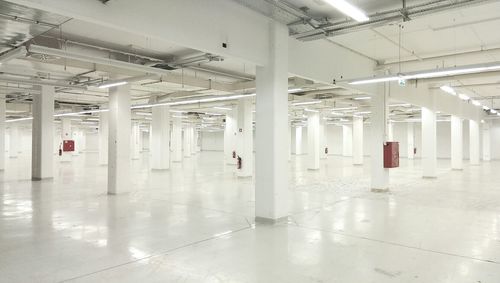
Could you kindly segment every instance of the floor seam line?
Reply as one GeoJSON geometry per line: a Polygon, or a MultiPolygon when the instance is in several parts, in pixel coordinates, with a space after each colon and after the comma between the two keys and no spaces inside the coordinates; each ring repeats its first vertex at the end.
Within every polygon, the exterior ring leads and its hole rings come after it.
{"type": "Polygon", "coordinates": [[[463,255],[444,252],[426,249],[395,243],[385,241],[366,237],[349,234],[338,232],[315,228],[308,227],[302,226],[296,223],[296,227],[303,229],[315,230],[318,231],[335,234],[347,237],[355,238],[375,242],[381,243],[389,245],[402,247],[415,250],[438,254],[445,255],[462,258],[479,261],[487,263],[500,264],[500,262],[495,261],[491,260],[476,258],[468,256],[463,255]]]}
{"type": "Polygon", "coordinates": [[[106,271],[138,262],[144,260],[153,258],[159,256],[166,255],[170,253],[202,243],[218,239],[222,237],[240,232],[248,230],[252,228],[251,224],[250,226],[238,229],[224,234],[211,237],[200,240],[178,247],[174,248],[154,254],[149,255],[145,257],[127,262],[113,266],[105,268],[89,273],[70,278],[58,281],[60,283],[73,281],[79,279],[86,277],[106,271]]]}

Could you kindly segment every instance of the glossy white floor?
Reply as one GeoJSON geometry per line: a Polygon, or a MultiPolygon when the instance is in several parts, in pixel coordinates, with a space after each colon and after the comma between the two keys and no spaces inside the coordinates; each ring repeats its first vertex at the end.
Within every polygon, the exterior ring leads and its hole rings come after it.
{"type": "Polygon", "coordinates": [[[500,282],[500,173],[500,162],[495,161],[476,166],[466,166],[463,172],[448,171],[449,160],[439,160],[440,172],[437,180],[422,180],[418,161],[402,163],[402,168],[393,170],[391,193],[371,194],[368,189],[368,166],[353,167],[349,158],[334,157],[321,161],[321,171],[305,170],[305,156],[293,157],[291,163],[292,214],[289,222],[278,225],[253,225],[254,194],[251,179],[239,179],[234,176],[232,167],[224,165],[220,152],[204,152],[181,163],[173,163],[170,172],[149,171],[147,154],[139,161],[134,161],[134,192],[117,196],[106,196],[106,169],[97,165],[97,153],[88,153],[75,158],[71,164],[56,164],[57,176],[53,181],[29,182],[29,157],[8,160],[0,188],[0,282],[7,282],[250,282],[476,282],[500,282]]]}

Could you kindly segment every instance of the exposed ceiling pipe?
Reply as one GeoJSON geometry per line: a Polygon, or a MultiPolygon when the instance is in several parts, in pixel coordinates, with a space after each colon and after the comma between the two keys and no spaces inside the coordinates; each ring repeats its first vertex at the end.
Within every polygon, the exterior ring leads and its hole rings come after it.
{"type": "Polygon", "coordinates": [[[0,57],[0,64],[2,64],[14,59],[22,57],[27,55],[27,51],[25,46],[21,46],[7,51],[1,54],[0,57]]]}
{"type": "Polygon", "coordinates": [[[59,87],[75,89],[86,90],[87,88],[83,86],[77,86],[63,83],[46,80],[38,79],[24,79],[12,78],[5,76],[0,76],[0,81],[11,83],[17,83],[31,85],[43,85],[59,87]]]}

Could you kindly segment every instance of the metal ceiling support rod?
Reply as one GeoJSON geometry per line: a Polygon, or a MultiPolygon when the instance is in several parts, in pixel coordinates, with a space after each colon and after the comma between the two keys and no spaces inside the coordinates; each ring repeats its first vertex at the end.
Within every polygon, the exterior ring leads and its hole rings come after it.
{"type": "MultiPolygon", "coordinates": [[[[400,8],[396,10],[386,11],[369,15],[370,21],[359,23],[352,20],[329,24],[321,27],[322,28],[300,33],[290,35],[299,40],[307,41],[344,34],[363,29],[385,25],[394,22],[401,21],[402,17],[400,8]]],[[[405,16],[408,18],[422,16],[443,11],[481,3],[484,2],[491,2],[494,0],[460,0],[452,2],[446,1],[433,1],[405,8],[405,16]]]]}
{"type": "Polygon", "coordinates": [[[55,24],[52,24],[36,20],[34,20],[17,16],[0,13],[0,18],[4,18],[10,20],[21,22],[43,26],[51,28],[56,28],[59,26],[55,24]]]}

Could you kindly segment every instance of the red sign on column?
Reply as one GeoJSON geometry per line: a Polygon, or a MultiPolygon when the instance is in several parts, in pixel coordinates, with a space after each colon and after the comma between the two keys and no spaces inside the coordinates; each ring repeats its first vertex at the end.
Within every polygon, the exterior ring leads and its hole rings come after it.
{"type": "Polygon", "coordinates": [[[75,147],[74,148],[75,143],[74,145],[74,140],[64,140],[63,143],[63,151],[66,152],[73,152],[75,147]]]}

